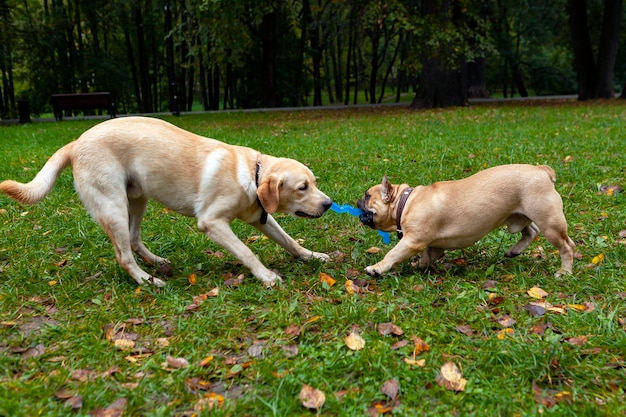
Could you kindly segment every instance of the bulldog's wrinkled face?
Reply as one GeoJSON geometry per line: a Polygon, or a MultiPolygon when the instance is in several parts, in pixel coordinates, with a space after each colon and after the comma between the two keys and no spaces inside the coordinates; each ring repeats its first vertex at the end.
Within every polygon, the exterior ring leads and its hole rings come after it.
{"type": "Polygon", "coordinates": [[[392,231],[396,230],[395,220],[393,216],[392,204],[394,200],[395,188],[388,180],[385,175],[381,184],[376,185],[367,190],[365,194],[357,203],[358,208],[362,210],[362,214],[359,217],[360,221],[365,225],[371,228],[384,231],[392,231]]]}

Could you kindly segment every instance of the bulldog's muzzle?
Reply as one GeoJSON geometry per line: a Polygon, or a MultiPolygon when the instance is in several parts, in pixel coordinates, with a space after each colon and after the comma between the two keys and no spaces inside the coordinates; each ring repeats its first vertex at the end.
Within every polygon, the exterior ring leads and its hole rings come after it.
{"type": "Polygon", "coordinates": [[[368,199],[368,195],[357,202],[357,207],[363,212],[359,216],[359,220],[365,225],[373,229],[376,229],[374,222],[374,215],[366,206],[366,199],[368,199]]]}

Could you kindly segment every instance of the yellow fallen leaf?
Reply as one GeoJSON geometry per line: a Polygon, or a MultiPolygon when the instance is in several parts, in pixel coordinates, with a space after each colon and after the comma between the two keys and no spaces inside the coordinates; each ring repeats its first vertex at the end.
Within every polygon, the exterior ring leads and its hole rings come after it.
{"type": "Polygon", "coordinates": [[[595,265],[599,264],[600,263],[604,260],[605,256],[604,254],[599,254],[592,259],[592,263],[595,265]]]}
{"type": "Polygon", "coordinates": [[[135,343],[133,340],[123,339],[115,339],[114,344],[115,348],[121,350],[127,350],[131,349],[135,347],[135,343]]]}
{"type": "Polygon", "coordinates": [[[349,335],[344,338],[344,341],[347,347],[352,350],[357,351],[358,351],[364,348],[365,344],[365,340],[358,334],[352,331],[349,335]]]}
{"type": "Polygon", "coordinates": [[[53,281],[49,281],[48,284],[49,286],[53,286],[57,284],[58,281],[56,280],[51,280],[53,281]]]}
{"type": "Polygon", "coordinates": [[[323,317],[319,315],[318,315],[308,319],[305,323],[305,324],[309,324],[314,322],[317,321],[323,317]]]}
{"type": "Polygon", "coordinates": [[[142,287],[140,286],[136,288],[135,292],[136,294],[140,294],[142,290],[142,287]]]}
{"type": "Polygon", "coordinates": [[[214,357],[215,356],[212,355],[208,356],[201,361],[198,366],[201,367],[203,367],[209,364],[214,358],[214,357]]]}
{"type": "Polygon", "coordinates": [[[567,307],[570,309],[577,310],[575,311],[580,311],[584,312],[587,308],[585,305],[579,304],[567,304],[567,307]]]}
{"type": "Polygon", "coordinates": [[[424,367],[425,365],[425,359],[417,359],[419,360],[408,358],[404,358],[403,361],[409,365],[421,367],[424,367]]]}
{"type": "Polygon", "coordinates": [[[306,384],[303,384],[299,396],[302,405],[307,408],[312,409],[317,409],[321,408],[324,404],[326,399],[325,394],[321,391],[310,386],[306,384]]]}
{"type": "Polygon", "coordinates": [[[193,273],[188,276],[188,281],[190,285],[195,285],[196,283],[196,278],[195,273],[193,273]]]}
{"type": "Polygon", "coordinates": [[[539,287],[534,286],[529,291],[528,289],[527,294],[530,296],[537,299],[542,299],[548,296],[549,294],[545,291],[539,287]]]}
{"type": "Polygon", "coordinates": [[[320,278],[321,282],[326,283],[330,286],[332,287],[336,282],[336,280],[334,279],[329,275],[323,272],[320,272],[320,278]]]}
{"type": "Polygon", "coordinates": [[[348,279],[347,281],[346,279],[345,285],[346,291],[351,295],[355,293],[358,293],[358,288],[354,283],[353,281],[348,279]]]}
{"type": "Polygon", "coordinates": [[[499,331],[497,337],[500,341],[501,340],[505,339],[507,335],[511,335],[514,333],[514,329],[510,328],[506,328],[499,331]]]}

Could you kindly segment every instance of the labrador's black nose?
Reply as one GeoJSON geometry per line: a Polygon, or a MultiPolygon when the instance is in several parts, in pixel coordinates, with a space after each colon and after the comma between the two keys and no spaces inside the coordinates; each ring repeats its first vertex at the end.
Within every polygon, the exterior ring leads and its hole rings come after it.
{"type": "Polygon", "coordinates": [[[333,202],[331,201],[333,200],[328,199],[328,200],[323,202],[322,205],[324,212],[328,210],[331,206],[333,202]]]}

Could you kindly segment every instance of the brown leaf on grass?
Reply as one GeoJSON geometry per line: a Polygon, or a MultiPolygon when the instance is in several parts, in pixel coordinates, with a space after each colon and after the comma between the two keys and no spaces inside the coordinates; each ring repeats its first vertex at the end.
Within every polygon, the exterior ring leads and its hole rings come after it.
{"type": "Polygon", "coordinates": [[[127,401],[126,398],[119,398],[105,408],[96,409],[89,413],[90,416],[95,417],[120,417],[123,415],[127,405],[127,401]]]}
{"type": "Polygon", "coordinates": [[[346,278],[352,279],[361,276],[362,274],[360,270],[356,268],[349,268],[346,272],[346,278]]]}
{"type": "Polygon", "coordinates": [[[256,341],[247,349],[248,355],[252,358],[261,358],[263,357],[263,353],[265,346],[265,341],[256,341]]]}
{"type": "Polygon", "coordinates": [[[298,337],[301,332],[301,327],[297,325],[293,324],[290,324],[284,331],[285,335],[291,337],[298,337]]]}
{"type": "Polygon", "coordinates": [[[617,185],[601,185],[599,189],[601,193],[608,195],[613,195],[624,191],[624,190],[621,186],[617,185]]]}
{"type": "Polygon", "coordinates": [[[446,362],[441,368],[440,372],[436,378],[436,382],[441,386],[449,390],[453,390],[459,392],[464,391],[467,381],[463,376],[457,365],[452,362],[446,362]]]}
{"type": "Polygon", "coordinates": [[[483,289],[492,289],[496,288],[497,282],[498,281],[492,280],[486,280],[484,284],[483,285],[483,289]]]}
{"type": "Polygon", "coordinates": [[[497,321],[501,326],[506,327],[510,327],[516,324],[516,320],[509,316],[509,315],[505,315],[497,319],[497,321]]]}
{"type": "Polygon", "coordinates": [[[408,341],[404,340],[401,340],[391,345],[390,349],[392,350],[396,350],[408,345],[408,341]]]}
{"type": "Polygon", "coordinates": [[[198,363],[198,367],[204,367],[206,366],[213,361],[214,357],[213,355],[209,355],[203,359],[198,363]]]}
{"type": "Polygon", "coordinates": [[[162,368],[166,370],[181,369],[187,368],[189,365],[189,363],[187,359],[179,357],[173,357],[169,355],[166,357],[166,361],[162,364],[162,368]]]}
{"type": "Polygon", "coordinates": [[[532,385],[532,389],[534,398],[537,403],[542,405],[549,409],[553,407],[559,403],[570,403],[573,401],[571,392],[567,391],[563,391],[559,392],[555,390],[548,390],[550,389],[543,390],[539,387],[537,383],[533,381],[532,385]]]}
{"type": "Polygon", "coordinates": [[[45,347],[43,344],[39,344],[35,346],[28,348],[24,351],[21,354],[21,358],[24,359],[32,358],[41,356],[45,354],[45,347]]]}
{"type": "Polygon", "coordinates": [[[379,333],[381,336],[385,336],[391,334],[396,336],[400,336],[404,334],[404,331],[399,327],[393,323],[389,322],[390,323],[381,323],[377,325],[377,329],[379,333]]]}
{"type": "Polygon", "coordinates": [[[546,308],[544,306],[536,304],[537,303],[530,303],[522,307],[534,316],[539,317],[543,316],[546,312],[546,308]]]}
{"type": "Polygon", "coordinates": [[[97,377],[97,375],[95,371],[91,370],[82,369],[79,369],[72,371],[71,376],[70,374],[71,379],[81,382],[87,382],[90,380],[92,380],[97,377]]]}
{"type": "Polygon", "coordinates": [[[395,400],[399,392],[399,384],[398,380],[394,379],[391,379],[384,382],[380,390],[392,400],[395,400]]]}
{"type": "Polygon", "coordinates": [[[196,285],[197,281],[195,273],[191,273],[188,277],[188,283],[191,285],[196,285]]]}
{"type": "Polygon", "coordinates": [[[401,403],[395,399],[390,401],[374,401],[371,406],[367,410],[369,417],[376,417],[383,414],[388,414],[392,413],[395,408],[401,403]]]}
{"type": "Polygon", "coordinates": [[[464,324],[465,325],[460,325],[456,326],[456,330],[463,334],[467,336],[472,336],[473,334],[473,330],[470,325],[464,324]]]}
{"type": "Polygon", "coordinates": [[[235,278],[229,278],[224,281],[224,286],[229,287],[238,286],[242,284],[244,280],[245,276],[244,274],[240,274],[235,278]]]}
{"type": "Polygon", "coordinates": [[[366,250],[366,252],[369,254],[378,254],[382,249],[378,247],[371,247],[366,250]]]}
{"type": "Polygon", "coordinates": [[[427,352],[430,350],[430,346],[424,341],[420,338],[415,335],[411,335],[415,346],[414,347],[413,355],[416,356],[422,353],[423,352],[427,352]]]}
{"type": "Polygon", "coordinates": [[[286,345],[282,346],[282,349],[285,354],[285,356],[289,357],[293,357],[297,356],[299,352],[299,347],[295,344],[289,344],[291,345],[286,345]]]}
{"type": "Polygon", "coordinates": [[[572,337],[566,340],[568,343],[574,346],[581,346],[588,342],[588,337],[586,336],[575,336],[577,337],[572,337]]]}
{"type": "Polygon", "coordinates": [[[365,344],[365,340],[357,333],[355,331],[351,331],[349,335],[344,338],[344,341],[347,347],[352,350],[357,351],[358,351],[364,348],[365,344]]]}
{"type": "Polygon", "coordinates": [[[302,404],[305,408],[319,410],[324,404],[326,399],[325,394],[321,391],[310,386],[304,383],[299,394],[299,398],[302,404]]]}

